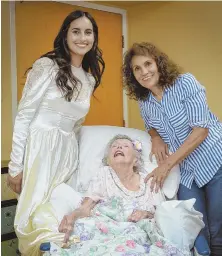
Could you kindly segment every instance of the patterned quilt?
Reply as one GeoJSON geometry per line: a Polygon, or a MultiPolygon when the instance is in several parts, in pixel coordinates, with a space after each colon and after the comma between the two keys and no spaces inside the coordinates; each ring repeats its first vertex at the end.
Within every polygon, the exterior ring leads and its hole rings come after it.
{"type": "Polygon", "coordinates": [[[161,232],[156,225],[154,219],[144,219],[136,223],[126,221],[130,214],[129,205],[130,202],[125,202],[122,198],[114,197],[106,201],[102,201],[93,209],[91,217],[80,219],[75,223],[73,235],[74,235],[80,238],[80,242],[72,244],[69,249],[64,249],[60,248],[55,245],[52,245],[50,255],[57,256],[57,255],[72,256],[103,256],[107,255],[124,256],[141,256],[145,255],[154,256],[186,256],[191,255],[190,252],[184,249],[179,249],[163,237],[161,232]]]}

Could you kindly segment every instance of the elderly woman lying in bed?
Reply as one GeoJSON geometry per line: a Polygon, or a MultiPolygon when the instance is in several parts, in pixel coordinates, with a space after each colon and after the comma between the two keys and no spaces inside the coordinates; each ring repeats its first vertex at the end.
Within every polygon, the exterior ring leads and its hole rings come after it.
{"type": "Polygon", "coordinates": [[[154,220],[154,215],[156,206],[165,200],[161,193],[150,192],[149,183],[144,182],[146,175],[142,169],[141,144],[130,139],[128,136],[117,135],[109,142],[105,156],[103,160],[104,166],[90,182],[88,190],[80,207],[74,210],[71,214],[64,216],[59,227],[59,231],[65,233],[65,243],[73,235],[80,237],[80,242],[72,245],[67,251],[71,255],[136,255],[151,255],[155,256],[162,255],[190,255],[189,249],[183,248],[178,248],[165,238],[157,227],[154,220]]]}

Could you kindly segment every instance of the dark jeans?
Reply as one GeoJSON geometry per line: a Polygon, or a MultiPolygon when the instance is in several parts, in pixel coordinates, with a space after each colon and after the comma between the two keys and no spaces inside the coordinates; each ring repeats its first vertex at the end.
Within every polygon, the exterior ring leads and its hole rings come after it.
{"type": "Polygon", "coordinates": [[[185,200],[193,198],[197,199],[194,205],[195,209],[203,214],[203,220],[205,224],[205,228],[201,231],[197,239],[196,238],[195,246],[200,253],[200,250],[206,251],[209,243],[211,251],[211,256],[222,256],[222,166],[221,166],[211,181],[204,186],[199,189],[194,181],[190,190],[188,188],[181,184],[180,185],[178,193],[178,200],[185,200]],[[206,238],[208,242],[207,245],[206,238]]]}

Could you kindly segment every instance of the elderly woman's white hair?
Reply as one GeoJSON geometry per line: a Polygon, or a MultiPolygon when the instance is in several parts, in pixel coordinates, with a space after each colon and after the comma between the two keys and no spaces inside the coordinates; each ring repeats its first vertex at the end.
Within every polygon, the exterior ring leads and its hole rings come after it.
{"type": "Polygon", "coordinates": [[[135,145],[135,141],[130,138],[130,137],[126,135],[122,135],[118,134],[119,135],[114,136],[108,143],[106,147],[104,156],[102,160],[102,163],[106,166],[108,166],[108,157],[109,151],[112,145],[116,140],[121,139],[126,139],[132,142],[134,150],[135,150],[136,154],[137,161],[135,166],[133,168],[134,172],[139,172],[143,170],[143,164],[142,154],[142,150],[137,149],[135,145]]]}

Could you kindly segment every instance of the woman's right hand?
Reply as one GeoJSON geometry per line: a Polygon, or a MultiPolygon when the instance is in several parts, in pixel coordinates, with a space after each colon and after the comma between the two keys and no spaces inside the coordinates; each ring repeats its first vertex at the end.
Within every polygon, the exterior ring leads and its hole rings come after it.
{"type": "Polygon", "coordinates": [[[58,228],[59,232],[65,233],[64,242],[65,243],[67,243],[72,232],[73,232],[74,224],[77,219],[82,218],[89,217],[91,213],[91,209],[86,208],[82,207],[83,208],[79,207],[81,208],[77,209],[70,214],[69,215],[65,215],[62,220],[58,228]]]}
{"type": "Polygon", "coordinates": [[[15,193],[20,194],[22,189],[22,184],[23,172],[22,172],[17,175],[18,176],[13,177],[9,174],[8,173],[7,180],[7,184],[15,193]]]}
{"type": "Polygon", "coordinates": [[[152,145],[151,152],[149,158],[150,156],[150,160],[152,163],[152,156],[155,155],[157,162],[158,165],[162,164],[166,159],[169,155],[169,151],[168,146],[159,135],[152,138],[152,145]]]}
{"type": "Polygon", "coordinates": [[[64,242],[65,243],[67,243],[71,234],[73,230],[75,221],[76,221],[76,217],[74,213],[73,213],[69,215],[65,215],[62,220],[60,224],[58,229],[59,231],[60,232],[65,233],[64,242]]]}

